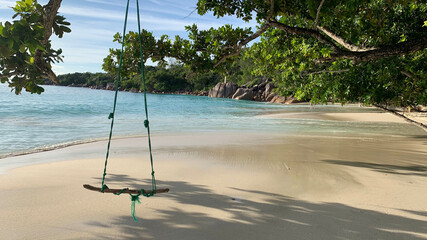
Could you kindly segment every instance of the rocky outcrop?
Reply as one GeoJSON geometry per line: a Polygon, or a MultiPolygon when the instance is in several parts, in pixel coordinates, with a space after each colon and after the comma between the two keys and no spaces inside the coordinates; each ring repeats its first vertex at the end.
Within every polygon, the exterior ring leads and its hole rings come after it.
{"type": "Polygon", "coordinates": [[[273,103],[278,103],[282,104],[286,102],[286,97],[283,96],[275,95],[270,102],[273,103]]]}
{"type": "Polygon", "coordinates": [[[249,82],[245,84],[240,87],[233,83],[219,83],[213,88],[209,91],[208,95],[209,97],[226,98],[232,98],[238,100],[245,100],[276,103],[285,104],[299,103],[300,101],[293,97],[288,97],[280,96],[272,91],[275,87],[273,83],[268,79],[263,79],[260,84],[249,87],[255,82],[249,82]]]}
{"type": "Polygon", "coordinates": [[[115,90],[115,86],[114,83],[107,83],[105,89],[108,90],[115,90]]]}
{"type": "Polygon", "coordinates": [[[298,98],[293,97],[289,97],[287,98],[286,99],[285,104],[290,104],[299,103],[302,102],[297,99],[298,98]]]}
{"type": "Polygon", "coordinates": [[[232,98],[238,100],[254,100],[254,94],[250,89],[244,88],[238,88],[236,92],[233,94],[232,98]]]}
{"type": "Polygon", "coordinates": [[[231,98],[238,88],[238,85],[234,83],[218,83],[215,87],[210,90],[208,94],[209,97],[224,98],[231,98]]]}

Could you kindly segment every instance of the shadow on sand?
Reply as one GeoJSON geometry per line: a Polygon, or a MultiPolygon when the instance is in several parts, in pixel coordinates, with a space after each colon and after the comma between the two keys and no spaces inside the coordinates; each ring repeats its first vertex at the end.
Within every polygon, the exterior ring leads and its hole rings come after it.
{"type": "Polygon", "coordinates": [[[355,162],[336,160],[323,160],[324,162],[332,164],[348,166],[364,168],[366,168],[374,170],[378,172],[391,174],[406,175],[411,175],[416,176],[427,177],[427,166],[417,165],[412,164],[414,165],[403,166],[387,164],[383,164],[364,162],[355,162]]]}
{"type": "MultiPolygon", "coordinates": [[[[369,210],[361,209],[337,203],[314,203],[300,200],[281,195],[258,190],[232,188],[235,196],[249,192],[257,196],[253,199],[241,199],[216,193],[204,186],[181,181],[165,182],[158,181],[158,186],[171,188],[171,192],[157,196],[175,201],[178,207],[174,208],[166,207],[155,211],[155,217],[151,218],[144,217],[142,205],[138,207],[137,214],[140,222],[134,222],[127,213],[108,221],[86,222],[90,226],[105,229],[112,227],[119,229],[120,235],[111,237],[107,235],[101,236],[93,236],[93,239],[231,239],[362,239],[424,239],[427,235],[427,225],[425,221],[369,210]],[[209,210],[215,210],[217,215],[208,214],[209,210]],[[178,206],[187,206],[186,211],[178,206]]],[[[133,188],[138,188],[140,180],[123,175],[109,175],[108,179],[110,183],[126,185],[133,188]]],[[[425,212],[411,212],[421,217],[425,212]]]]}

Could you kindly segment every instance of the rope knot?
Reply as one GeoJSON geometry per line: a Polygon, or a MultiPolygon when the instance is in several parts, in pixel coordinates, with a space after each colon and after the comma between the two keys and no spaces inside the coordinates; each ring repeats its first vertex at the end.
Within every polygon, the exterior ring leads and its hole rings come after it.
{"type": "Polygon", "coordinates": [[[136,217],[135,216],[135,203],[136,201],[139,205],[140,204],[140,200],[139,198],[140,194],[135,195],[129,194],[131,198],[132,203],[131,206],[131,214],[135,222],[137,222],[138,221],[136,217]]]}
{"type": "Polygon", "coordinates": [[[109,189],[107,185],[105,184],[103,184],[101,188],[100,192],[104,193],[105,188],[106,189],[109,189]]]}
{"type": "Polygon", "coordinates": [[[137,194],[139,195],[131,195],[131,201],[133,202],[137,201],[136,202],[140,203],[139,196],[141,195],[137,194]]]}
{"type": "Polygon", "coordinates": [[[114,118],[114,113],[110,113],[108,117],[108,119],[110,119],[114,118]]]}
{"type": "Polygon", "coordinates": [[[152,171],[151,174],[153,177],[155,173],[155,171],[152,171]]]}
{"type": "Polygon", "coordinates": [[[148,120],[144,120],[144,125],[147,129],[149,126],[149,121],[148,120]]]}

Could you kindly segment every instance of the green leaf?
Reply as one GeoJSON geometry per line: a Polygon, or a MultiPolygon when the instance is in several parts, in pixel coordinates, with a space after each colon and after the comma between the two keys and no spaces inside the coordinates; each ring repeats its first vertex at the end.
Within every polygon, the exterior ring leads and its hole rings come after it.
{"type": "Polygon", "coordinates": [[[26,47],[23,43],[21,46],[20,44],[19,50],[21,53],[25,53],[26,49],[26,47]]]}

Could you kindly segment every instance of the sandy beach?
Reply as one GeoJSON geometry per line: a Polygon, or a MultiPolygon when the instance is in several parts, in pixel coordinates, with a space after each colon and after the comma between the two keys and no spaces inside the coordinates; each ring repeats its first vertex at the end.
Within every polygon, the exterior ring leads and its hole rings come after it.
{"type": "Polygon", "coordinates": [[[341,121],[369,122],[379,122],[400,123],[407,123],[405,119],[397,117],[390,113],[385,112],[371,113],[339,113],[317,112],[293,112],[291,113],[270,114],[261,116],[259,117],[271,118],[308,119],[328,120],[341,121]]]}
{"type": "MultiPolygon", "coordinates": [[[[88,184],[100,186],[107,142],[103,141],[73,146],[57,150],[1,159],[4,174],[0,175],[0,239],[427,239],[427,135],[408,137],[339,137],[317,136],[289,136],[255,133],[202,133],[192,134],[177,134],[154,135],[153,139],[155,166],[158,188],[169,187],[171,192],[141,199],[141,204],[136,206],[136,215],[139,221],[134,222],[130,213],[131,202],[128,195],[115,196],[86,190],[81,185],[88,184]],[[32,162],[38,164],[23,167],[18,164],[32,162]]],[[[113,141],[106,182],[110,188],[149,188],[150,174],[146,137],[117,139],[113,141]]],[[[347,120],[350,115],[326,114],[321,117],[347,120]]],[[[354,114],[350,117],[362,122],[367,117],[362,114],[354,114]]],[[[399,122],[399,119],[387,115],[382,121],[399,122]]]]}

